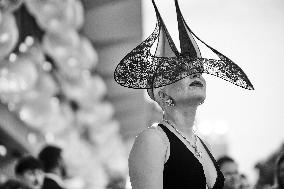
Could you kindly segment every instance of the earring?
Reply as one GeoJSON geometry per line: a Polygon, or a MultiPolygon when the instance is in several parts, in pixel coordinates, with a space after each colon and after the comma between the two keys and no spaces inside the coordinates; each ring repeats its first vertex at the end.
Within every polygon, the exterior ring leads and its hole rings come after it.
{"type": "Polygon", "coordinates": [[[204,100],[200,102],[199,105],[202,105],[204,102],[204,100]]]}
{"type": "Polygon", "coordinates": [[[168,98],[165,102],[167,106],[174,106],[174,104],[173,100],[169,98],[169,100],[168,98]]]}

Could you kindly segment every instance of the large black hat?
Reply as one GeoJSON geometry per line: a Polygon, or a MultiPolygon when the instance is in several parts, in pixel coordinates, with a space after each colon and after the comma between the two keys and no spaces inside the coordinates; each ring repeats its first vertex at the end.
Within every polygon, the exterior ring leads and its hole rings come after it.
{"type": "Polygon", "coordinates": [[[178,26],[181,53],[178,51],[162,19],[154,0],[152,0],[155,9],[157,20],[156,26],[153,32],[149,37],[130,52],[123,58],[117,66],[114,74],[114,78],[117,83],[125,87],[137,89],[152,89],[168,85],[192,74],[201,73],[205,73],[216,76],[243,88],[253,90],[253,86],[246,75],[240,67],[227,57],[215,49],[208,45],[192,32],[186,23],[181,13],[177,0],[175,2],[178,26]],[[216,59],[203,58],[196,42],[196,40],[201,42],[220,58],[216,59]],[[155,54],[151,54],[150,50],[154,45],[156,41],[157,43],[155,54]]]}

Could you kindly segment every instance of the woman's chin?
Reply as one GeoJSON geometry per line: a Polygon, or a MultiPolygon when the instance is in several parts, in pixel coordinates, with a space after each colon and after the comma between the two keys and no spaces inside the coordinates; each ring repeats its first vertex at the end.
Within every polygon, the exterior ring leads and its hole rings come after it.
{"type": "Polygon", "coordinates": [[[196,91],[192,91],[189,93],[184,95],[185,100],[186,99],[188,99],[188,101],[190,101],[195,102],[199,104],[199,103],[204,101],[206,97],[206,95],[205,91],[201,90],[194,90],[196,91]]]}
{"type": "Polygon", "coordinates": [[[203,103],[205,99],[205,96],[191,96],[189,97],[181,98],[177,100],[176,99],[177,104],[180,104],[182,106],[197,106],[203,103]]]}

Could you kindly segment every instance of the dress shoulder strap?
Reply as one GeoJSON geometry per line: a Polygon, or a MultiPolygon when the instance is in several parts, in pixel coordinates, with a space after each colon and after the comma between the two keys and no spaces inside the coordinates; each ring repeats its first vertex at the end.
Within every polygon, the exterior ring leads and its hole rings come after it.
{"type": "Polygon", "coordinates": [[[214,164],[214,165],[218,167],[217,164],[217,163],[215,159],[206,145],[200,137],[198,136],[199,139],[204,147],[206,151],[209,155],[214,164]]]}

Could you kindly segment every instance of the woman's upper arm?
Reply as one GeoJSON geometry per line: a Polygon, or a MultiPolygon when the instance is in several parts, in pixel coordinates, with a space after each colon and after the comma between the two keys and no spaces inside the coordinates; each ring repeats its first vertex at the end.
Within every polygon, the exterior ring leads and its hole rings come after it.
{"type": "Polygon", "coordinates": [[[129,156],[129,171],[131,183],[133,189],[163,189],[163,173],[164,165],[166,150],[166,145],[161,135],[158,130],[152,129],[147,129],[140,134],[136,139],[133,146],[129,156]]]}

